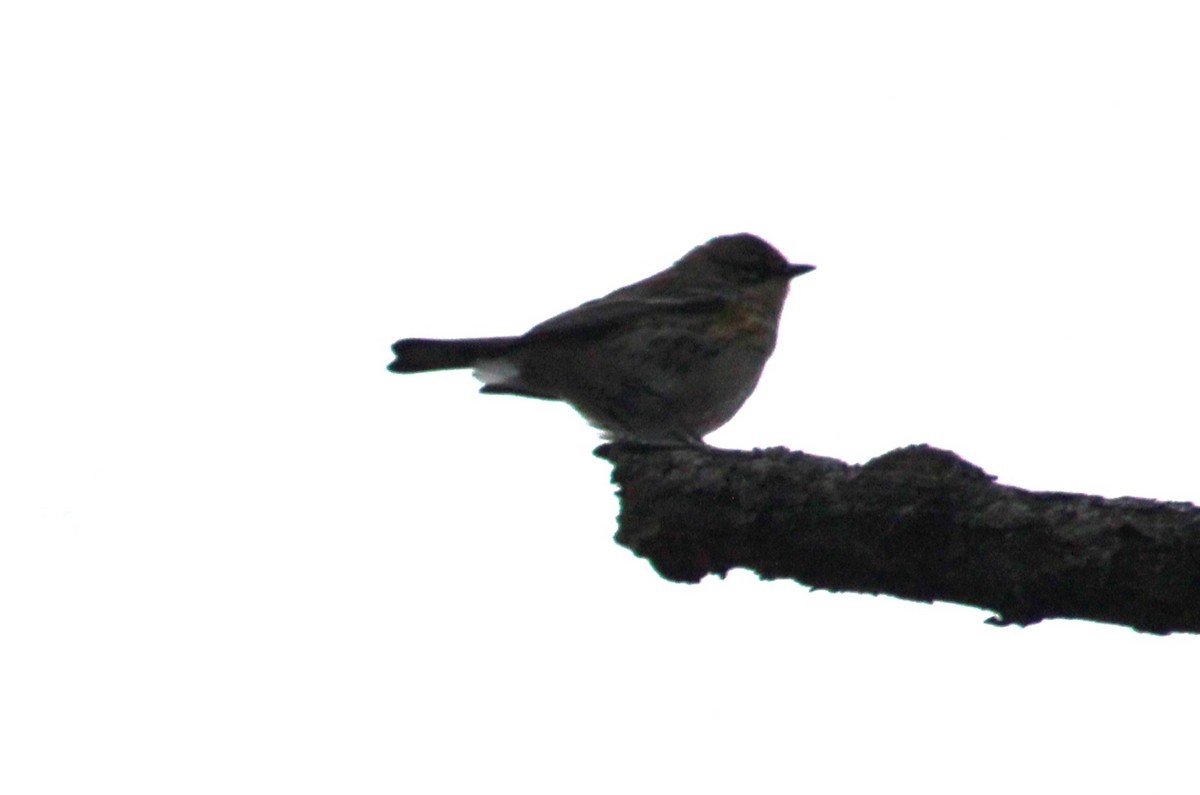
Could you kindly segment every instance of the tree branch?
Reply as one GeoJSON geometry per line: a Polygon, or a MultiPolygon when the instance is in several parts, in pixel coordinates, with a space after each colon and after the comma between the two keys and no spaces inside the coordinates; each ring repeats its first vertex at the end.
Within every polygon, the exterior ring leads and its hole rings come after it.
{"type": "Polygon", "coordinates": [[[789,578],[814,588],[891,595],[915,601],[949,601],[994,611],[991,623],[1028,625],[1049,617],[1077,618],[1125,625],[1147,633],[1200,632],[1200,507],[1135,498],[1106,499],[1082,494],[1034,492],[996,484],[993,477],[950,452],[926,446],[903,447],[858,466],[779,448],[747,452],[702,448],[659,448],[616,443],[600,446],[595,454],[612,462],[621,505],[616,541],[645,559],[667,580],[696,583],[709,573],[723,576],[732,568],[747,568],[765,579],[789,578]]]}

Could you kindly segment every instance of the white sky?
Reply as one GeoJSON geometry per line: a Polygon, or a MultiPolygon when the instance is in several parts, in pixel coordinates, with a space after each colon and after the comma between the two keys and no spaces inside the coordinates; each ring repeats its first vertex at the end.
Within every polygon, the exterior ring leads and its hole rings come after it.
{"type": "Polygon", "coordinates": [[[795,282],[777,351],[753,400],[709,441],[727,447],[782,445],[857,462],[915,441],[950,447],[1011,485],[1200,502],[1196,298],[1200,283],[1200,47],[1196,12],[1185,3],[538,3],[16,2],[0,10],[0,344],[7,374],[0,430],[0,788],[7,793],[896,792],[1192,792],[1194,787],[1200,640],[1062,620],[1026,629],[985,627],[985,612],[760,583],[744,572],[696,586],[671,585],[611,540],[617,504],[592,430],[562,405],[480,396],[464,372],[400,378],[384,370],[394,338],[516,333],[551,314],[656,271],[715,234],[750,230],[818,271],[795,282]]]}

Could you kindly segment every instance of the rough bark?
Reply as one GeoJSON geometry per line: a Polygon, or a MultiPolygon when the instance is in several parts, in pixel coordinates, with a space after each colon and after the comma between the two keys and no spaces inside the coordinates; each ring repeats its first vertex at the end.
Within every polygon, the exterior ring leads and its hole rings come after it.
{"type": "Polygon", "coordinates": [[[948,601],[994,611],[991,623],[1028,625],[1046,618],[1078,618],[1124,625],[1149,633],[1200,632],[1200,509],[1194,505],[1132,498],[1107,499],[1082,494],[1033,492],[995,483],[993,477],[950,452],[926,446],[898,449],[860,466],[779,448],[747,452],[702,448],[661,448],[609,443],[596,452],[613,463],[621,504],[617,542],[649,561],[666,580],[696,583],[708,574],[723,575],[733,568],[747,568],[765,579],[789,578],[812,588],[891,595],[915,601],[948,601]]]}

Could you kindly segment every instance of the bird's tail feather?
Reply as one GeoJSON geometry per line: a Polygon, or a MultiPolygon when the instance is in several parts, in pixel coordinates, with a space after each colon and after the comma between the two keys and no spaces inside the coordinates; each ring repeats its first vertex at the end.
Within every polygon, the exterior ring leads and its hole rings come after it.
{"type": "Polygon", "coordinates": [[[440,340],[411,338],[398,341],[391,347],[396,359],[387,367],[391,372],[408,373],[472,367],[482,360],[501,355],[512,349],[519,337],[499,337],[452,340],[440,340]]]}

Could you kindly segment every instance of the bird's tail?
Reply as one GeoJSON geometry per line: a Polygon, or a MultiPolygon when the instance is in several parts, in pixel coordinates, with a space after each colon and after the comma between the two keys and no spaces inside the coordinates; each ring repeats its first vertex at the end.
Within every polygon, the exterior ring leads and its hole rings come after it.
{"type": "Polygon", "coordinates": [[[398,341],[391,347],[396,359],[387,367],[391,372],[408,373],[473,367],[482,360],[500,356],[512,349],[519,337],[499,337],[450,340],[440,340],[411,338],[398,341]]]}

